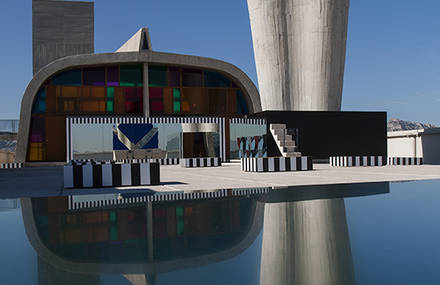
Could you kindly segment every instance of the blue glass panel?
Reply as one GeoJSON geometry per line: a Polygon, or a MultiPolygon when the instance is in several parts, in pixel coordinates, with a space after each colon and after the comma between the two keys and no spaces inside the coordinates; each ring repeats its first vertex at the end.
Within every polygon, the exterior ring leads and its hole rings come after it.
{"type": "Polygon", "coordinates": [[[80,86],[82,82],[81,79],[81,70],[77,69],[78,70],[71,70],[63,72],[57,75],[52,78],[52,84],[55,85],[65,85],[76,86],[80,86]]]}
{"type": "Polygon", "coordinates": [[[204,73],[204,77],[205,81],[204,80],[205,87],[222,87],[226,88],[230,87],[231,83],[231,81],[226,77],[216,72],[205,71],[204,73]]]}
{"type": "Polygon", "coordinates": [[[33,114],[40,113],[45,113],[46,111],[46,91],[44,87],[38,91],[34,104],[32,111],[33,114]]]}
{"type": "Polygon", "coordinates": [[[240,114],[247,114],[249,113],[246,101],[244,97],[244,96],[240,90],[237,90],[237,113],[240,114]]]}

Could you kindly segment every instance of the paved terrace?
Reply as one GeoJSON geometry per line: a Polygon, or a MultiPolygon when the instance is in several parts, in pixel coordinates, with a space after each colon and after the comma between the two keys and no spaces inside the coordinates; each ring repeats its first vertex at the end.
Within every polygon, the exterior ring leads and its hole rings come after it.
{"type": "MultiPolygon", "coordinates": [[[[149,189],[160,192],[203,191],[223,189],[267,187],[279,187],[309,185],[337,184],[352,183],[420,180],[440,179],[440,165],[404,166],[364,167],[340,168],[332,168],[327,164],[314,164],[314,171],[294,172],[260,173],[241,172],[239,163],[224,163],[222,167],[204,168],[182,168],[178,165],[172,166],[161,166],[161,186],[136,187],[122,187],[116,189],[149,189]]],[[[36,189],[59,196],[63,191],[63,171],[61,166],[54,167],[37,167],[21,169],[0,170],[0,197],[8,197],[15,192],[20,192],[22,197],[27,195],[32,196],[36,189]]]]}

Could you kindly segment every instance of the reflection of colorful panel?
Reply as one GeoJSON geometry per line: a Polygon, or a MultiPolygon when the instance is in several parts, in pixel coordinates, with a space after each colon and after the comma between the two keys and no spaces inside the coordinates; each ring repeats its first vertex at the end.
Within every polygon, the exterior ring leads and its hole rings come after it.
{"type": "Polygon", "coordinates": [[[146,149],[153,149],[158,148],[158,132],[157,128],[154,128],[152,124],[119,124],[114,126],[113,133],[113,150],[123,150],[146,149]]]}

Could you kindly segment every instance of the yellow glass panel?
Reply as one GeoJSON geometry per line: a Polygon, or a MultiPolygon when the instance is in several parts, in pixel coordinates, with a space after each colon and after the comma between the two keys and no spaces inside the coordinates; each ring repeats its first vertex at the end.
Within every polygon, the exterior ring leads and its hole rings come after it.
{"type": "Polygon", "coordinates": [[[43,143],[36,143],[32,142],[29,145],[28,161],[41,161],[45,160],[45,155],[43,143]]]}
{"type": "Polygon", "coordinates": [[[80,104],[81,108],[81,112],[105,112],[106,110],[106,101],[90,100],[82,100],[80,104]]]}
{"type": "Polygon", "coordinates": [[[207,97],[203,88],[182,88],[182,98],[181,96],[182,103],[182,112],[187,112],[193,114],[208,114],[209,112],[208,97],[207,97]]]}

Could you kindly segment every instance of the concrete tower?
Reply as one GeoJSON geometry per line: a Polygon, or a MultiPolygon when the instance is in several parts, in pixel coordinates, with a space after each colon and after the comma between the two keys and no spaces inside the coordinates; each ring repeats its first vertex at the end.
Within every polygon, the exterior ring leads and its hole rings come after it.
{"type": "Polygon", "coordinates": [[[258,80],[263,110],[336,111],[340,111],[342,93],[346,48],[349,0],[248,0],[248,6],[249,10],[258,80]]]}
{"type": "Polygon", "coordinates": [[[94,53],[94,2],[88,2],[62,1],[32,0],[32,33],[33,55],[33,73],[35,74],[43,67],[57,59],[71,55],[94,53]]]}
{"type": "Polygon", "coordinates": [[[294,202],[271,203],[265,204],[263,237],[260,273],[260,285],[311,284],[346,285],[355,285],[353,264],[349,239],[344,202],[343,198],[333,199],[313,200],[294,202]]]}

